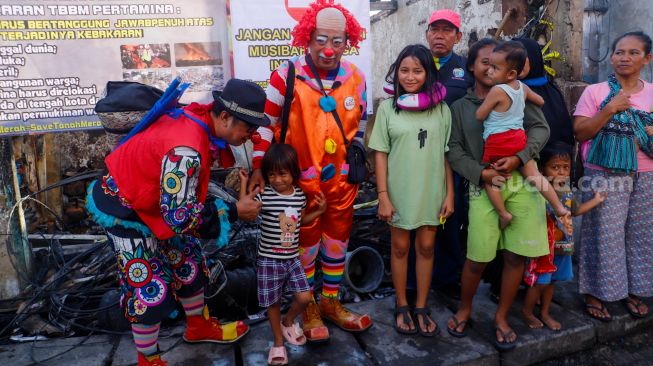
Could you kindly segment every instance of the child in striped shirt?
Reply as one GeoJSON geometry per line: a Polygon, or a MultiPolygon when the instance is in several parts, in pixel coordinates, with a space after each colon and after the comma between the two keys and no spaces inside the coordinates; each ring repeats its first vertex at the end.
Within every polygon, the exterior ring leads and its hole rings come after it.
{"type": "Polygon", "coordinates": [[[306,197],[296,183],[300,175],[300,171],[296,152],[292,146],[283,144],[272,144],[264,156],[262,162],[262,172],[267,185],[256,199],[262,202],[259,246],[257,264],[258,298],[261,307],[266,307],[274,337],[274,344],[269,353],[268,364],[287,364],[287,353],[283,343],[285,339],[289,344],[302,345],[307,341],[301,328],[294,320],[304,309],[312,299],[308,281],[299,258],[299,232],[302,223],[306,224],[326,211],[326,200],[321,193],[315,197],[317,209],[305,215],[306,197]],[[294,300],[289,310],[282,320],[280,306],[282,296],[285,291],[294,293],[294,300]]]}

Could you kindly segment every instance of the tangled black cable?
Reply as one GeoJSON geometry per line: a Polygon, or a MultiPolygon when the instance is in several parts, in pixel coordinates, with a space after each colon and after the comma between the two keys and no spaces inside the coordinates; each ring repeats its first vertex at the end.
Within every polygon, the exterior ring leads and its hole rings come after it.
{"type": "MultiPolygon", "coordinates": [[[[18,311],[11,321],[0,331],[0,336],[4,336],[11,327],[23,320],[28,316],[39,312],[35,310],[32,310],[32,306],[39,301],[49,302],[56,306],[58,305],[60,310],[69,311],[74,309],[69,308],[59,301],[60,291],[59,287],[68,276],[74,271],[78,269],[77,264],[81,264],[83,260],[94,254],[98,251],[108,248],[108,241],[104,241],[95,244],[77,255],[70,260],[64,263],[62,267],[54,274],[48,282],[42,285],[32,281],[30,285],[33,295],[24,303],[21,311],[18,311]]],[[[111,275],[110,271],[105,271],[97,277],[103,279],[111,275]]],[[[99,309],[90,309],[85,310],[86,314],[96,314],[99,309]]],[[[56,320],[56,316],[49,320],[51,321],[56,320]]],[[[79,290],[84,290],[83,286],[79,290]]]]}
{"type": "MultiPolygon", "coordinates": [[[[95,326],[97,314],[117,306],[118,302],[102,306],[95,305],[105,292],[116,287],[115,268],[116,262],[107,240],[94,244],[68,261],[62,257],[63,263],[54,259],[56,251],[50,250],[49,259],[60,264],[57,272],[43,285],[32,282],[33,291],[34,295],[24,303],[21,311],[17,312],[13,319],[0,332],[0,336],[4,335],[15,325],[32,315],[41,313],[40,309],[32,309],[32,305],[42,303],[38,308],[48,307],[48,321],[35,332],[29,355],[31,362],[38,365],[43,365],[48,361],[56,358],[84,344],[94,334],[101,333],[119,335],[129,334],[129,332],[117,332],[95,326]],[[42,360],[36,360],[34,351],[37,347],[38,336],[48,324],[53,325],[60,329],[66,334],[72,334],[74,328],[88,332],[79,342],[56,354],[42,360]],[[85,269],[89,279],[80,281],[77,275],[85,269]],[[77,301],[76,306],[69,306],[68,301],[73,302],[77,301]]],[[[51,241],[51,248],[56,247],[54,237],[51,241]]]]}

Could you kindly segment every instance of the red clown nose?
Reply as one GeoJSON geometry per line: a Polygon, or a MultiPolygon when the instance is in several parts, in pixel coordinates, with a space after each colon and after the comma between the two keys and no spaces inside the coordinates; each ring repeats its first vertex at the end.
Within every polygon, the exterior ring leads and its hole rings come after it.
{"type": "Polygon", "coordinates": [[[329,58],[334,56],[334,50],[331,48],[325,48],[323,51],[324,55],[329,58]]]}
{"type": "Polygon", "coordinates": [[[252,143],[256,144],[260,142],[261,142],[261,136],[258,132],[254,132],[256,133],[251,134],[250,139],[252,142],[252,143]]]}

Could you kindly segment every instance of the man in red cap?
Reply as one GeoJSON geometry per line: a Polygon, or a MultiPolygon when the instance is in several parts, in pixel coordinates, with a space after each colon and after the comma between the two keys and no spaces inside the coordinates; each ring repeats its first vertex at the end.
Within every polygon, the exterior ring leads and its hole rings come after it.
{"type": "Polygon", "coordinates": [[[446,86],[446,94],[445,101],[450,106],[455,101],[464,96],[468,88],[473,85],[473,78],[470,74],[466,72],[466,58],[459,55],[453,52],[454,45],[460,42],[462,35],[460,31],[461,23],[461,19],[459,14],[452,10],[446,9],[433,11],[428,21],[428,27],[425,33],[428,44],[434,59],[435,64],[439,75],[439,81],[446,86]]]}
{"type": "Polygon", "coordinates": [[[210,169],[216,158],[223,167],[233,166],[234,158],[228,145],[241,145],[261,126],[267,126],[270,120],[263,114],[266,97],[264,91],[254,83],[242,80],[231,79],[223,91],[212,93],[215,100],[211,105],[194,103],[160,117],[150,125],[119,145],[105,160],[107,167],[106,174],[91,184],[87,197],[87,208],[96,223],[104,227],[118,259],[121,301],[125,316],[132,324],[132,331],[138,355],[138,366],[164,366],[158,346],[158,336],[161,321],[177,308],[177,301],[181,302],[186,314],[187,326],[183,337],[186,342],[233,343],[250,330],[243,322],[220,324],[216,318],[210,317],[204,303],[204,288],[206,269],[199,238],[219,238],[218,245],[226,244],[231,223],[238,219],[250,221],[256,219],[261,203],[254,200],[257,190],[243,197],[235,204],[207,196],[210,169]]]}
{"type": "Polygon", "coordinates": [[[367,329],[373,324],[369,316],[356,314],[344,308],[338,300],[339,286],[342,280],[353,214],[353,203],[357,195],[358,185],[349,183],[347,179],[349,168],[346,162],[346,141],[362,145],[366,122],[366,89],[364,75],[355,65],[340,58],[349,47],[356,47],[361,39],[363,30],[350,12],[340,5],[326,0],[318,0],[310,6],[293,31],[293,45],[307,49],[306,55],[294,58],[283,64],[271,74],[267,95],[266,113],[271,119],[271,128],[259,128],[262,140],[254,146],[253,164],[255,169],[249,184],[250,189],[264,185],[260,169],[261,158],[273,139],[280,143],[281,117],[285,103],[288,110],[288,127],[284,142],[293,146],[297,152],[302,173],[299,185],[307,196],[308,212],[316,205],[314,197],[322,192],[327,200],[327,211],[306,226],[302,224],[300,234],[300,258],[311,288],[314,280],[316,259],[320,258],[322,274],[322,288],[319,306],[314,300],[308,306],[303,315],[303,330],[307,339],[314,342],[327,340],[330,334],[321,319],[325,318],[346,331],[359,332],[367,329]],[[291,103],[286,103],[289,68],[291,62],[296,72],[291,103]]]}

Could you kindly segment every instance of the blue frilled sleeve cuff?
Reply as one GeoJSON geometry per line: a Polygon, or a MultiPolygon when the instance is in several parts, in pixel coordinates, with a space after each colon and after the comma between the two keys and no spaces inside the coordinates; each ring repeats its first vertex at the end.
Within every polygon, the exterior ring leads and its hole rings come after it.
{"type": "Polygon", "coordinates": [[[219,220],[220,229],[220,233],[217,239],[217,247],[220,248],[226,246],[229,240],[229,234],[231,230],[231,221],[229,220],[230,212],[230,207],[223,201],[217,198],[214,202],[217,211],[216,213],[219,220]]]}
{"type": "Polygon", "coordinates": [[[200,236],[205,239],[217,239],[218,246],[221,247],[227,244],[232,223],[237,220],[237,210],[235,204],[211,197],[205,203],[201,213],[201,223],[197,231],[200,236]]]}

